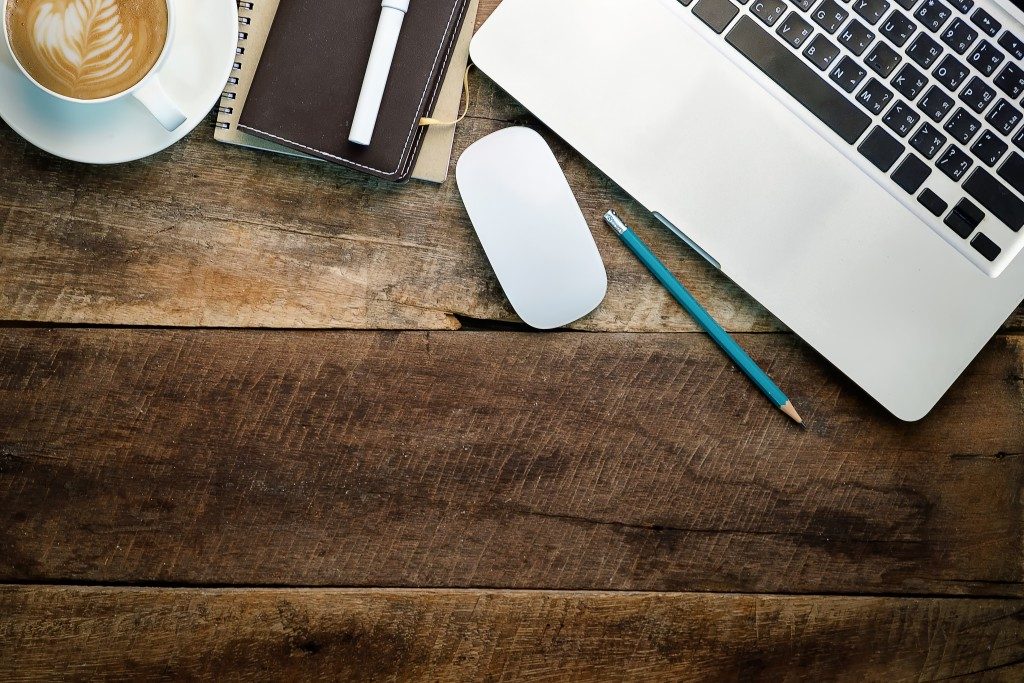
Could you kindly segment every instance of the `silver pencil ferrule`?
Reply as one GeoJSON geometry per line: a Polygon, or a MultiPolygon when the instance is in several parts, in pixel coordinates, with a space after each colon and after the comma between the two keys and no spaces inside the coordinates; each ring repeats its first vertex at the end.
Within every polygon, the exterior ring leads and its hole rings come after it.
{"type": "Polygon", "coordinates": [[[610,210],[604,215],[604,219],[609,226],[619,235],[623,234],[629,229],[617,215],[614,211],[610,210]]]}

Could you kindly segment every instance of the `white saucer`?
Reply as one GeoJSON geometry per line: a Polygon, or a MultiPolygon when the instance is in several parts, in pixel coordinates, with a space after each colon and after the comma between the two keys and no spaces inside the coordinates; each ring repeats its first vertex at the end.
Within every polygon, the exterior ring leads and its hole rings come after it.
{"type": "Polygon", "coordinates": [[[177,25],[168,60],[161,71],[161,84],[189,119],[174,132],[167,132],[141,104],[131,97],[105,104],[87,105],[69,103],[46,94],[31,84],[18,69],[9,50],[0,38],[0,117],[27,141],[52,154],[74,161],[96,164],[122,163],[146,157],[167,148],[188,134],[203,120],[220,98],[234,62],[238,36],[238,20],[236,0],[177,0],[177,25]]]}

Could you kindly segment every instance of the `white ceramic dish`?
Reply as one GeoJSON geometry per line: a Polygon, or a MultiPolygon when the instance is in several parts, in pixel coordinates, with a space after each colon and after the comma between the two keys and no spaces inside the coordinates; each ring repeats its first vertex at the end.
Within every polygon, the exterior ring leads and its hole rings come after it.
{"type": "Polygon", "coordinates": [[[234,63],[238,32],[237,6],[234,0],[177,0],[176,28],[166,64],[161,71],[161,81],[168,93],[187,117],[186,123],[170,133],[137,101],[129,97],[102,104],[84,105],[58,99],[35,87],[18,68],[4,42],[0,39],[0,117],[14,130],[32,144],[54,155],[74,161],[95,164],[112,164],[132,161],[157,153],[178,141],[199,125],[219,99],[234,63]]]}

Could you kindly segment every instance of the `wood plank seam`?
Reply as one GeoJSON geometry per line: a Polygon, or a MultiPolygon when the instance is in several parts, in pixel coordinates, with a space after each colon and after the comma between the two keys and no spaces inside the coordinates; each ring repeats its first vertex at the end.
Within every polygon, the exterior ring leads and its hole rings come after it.
{"type": "MultiPolygon", "coordinates": [[[[156,590],[211,591],[326,591],[358,592],[373,591],[390,591],[403,593],[426,592],[461,594],[491,593],[516,595],[549,594],[622,596],[719,596],[785,598],[836,598],[865,599],[920,600],[966,602],[970,601],[1020,603],[1024,611],[1023,593],[963,594],[872,591],[868,592],[748,590],[702,590],[698,589],[656,590],[620,589],[599,587],[587,588],[509,587],[498,584],[432,586],[428,585],[261,583],[257,582],[235,583],[200,583],[169,581],[92,581],[77,579],[49,580],[5,578],[0,581],[0,592],[6,588],[41,589],[156,590]]],[[[989,582],[1022,587],[1024,582],[989,582]]]]}

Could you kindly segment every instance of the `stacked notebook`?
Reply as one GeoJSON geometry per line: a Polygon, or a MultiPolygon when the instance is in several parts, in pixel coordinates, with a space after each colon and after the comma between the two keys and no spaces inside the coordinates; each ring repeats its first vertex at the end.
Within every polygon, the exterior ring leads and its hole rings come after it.
{"type": "Polygon", "coordinates": [[[478,0],[414,0],[406,16],[371,146],[366,147],[348,143],[349,131],[381,8],[378,0],[273,0],[239,2],[240,25],[238,58],[219,111],[216,138],[224,142],[327,161],[398,183],[412,177],[441,183],[447,176],[454,136],[454,126],[420,126],[423,116],[450,122],[457,118],[478,0]]]}

